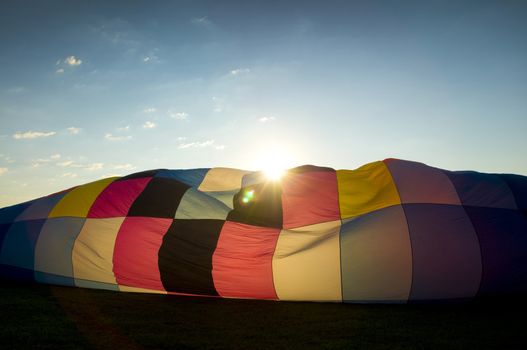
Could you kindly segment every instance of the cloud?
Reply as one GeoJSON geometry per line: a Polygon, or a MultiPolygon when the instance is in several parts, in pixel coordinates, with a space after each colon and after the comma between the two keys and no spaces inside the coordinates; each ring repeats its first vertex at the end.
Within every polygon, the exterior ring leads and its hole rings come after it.
{"type": "Polygon", "coordinates": [[[188,118],[189,114],[185,112],[178,112],[168,111],[167,114],[172,118],[178,120],[185,120],[188,118]]]}
{"type": "Polygon", "coordinates": [[[206,17],[208,16],[205,16],[201,17],[196,17],[191,19],[191,23],[197,26],[208,27],[212,26],[213,23],[206,17]]]}
{"type": "Polygon", "coordinates": [[[271,117],[262,117],[258,119],[260,122],[264,123],[268,122],[273,121],[276,119],[274,116],[269,116],[271,117]]]}
{"type": "Polygon", "coordinates": [[[61,177],[74,178],[76,178],[78,175],[74,173],[68,172],[63,174],[62,173],[61,177]]]}
{"type": "Polygon", "coordinates": [[[159,61],[159,57],[156,55],[152,53],[148,53],[150,54],[143,56],[142,61],[147,64],[156,63],[160,62],[159,61]]]}
{"type": "Polygon", "coordinates": [[[10,157],[4,154],[0,154],[0,159],[3,159],[5,162],[10,163],[14,163],[14,160],[10,157]]]}
{"type": "Polygon", "coordinates": [[[239,75],[246,74],[250,72],[250,69],[246,68],[237,68],[239,69],[234,69],[230,71],[230,75],[236,76],[239,75]]]}
{"type": "Polygon", "coordinates": [[[72,166],[74,162],[70,160],[71,161],[66,161],[58,163],[56,164],[59,166],[64,167],[68,167],[72,166]]]}
{"type": "Polygon", "coordinates": [[[143,108],[143,113],[149,114],[154,113],[158,110],[157,109],[153,107],[148,107],[144,109],[143,108]]]}
{"type": "Polygon", "coordinates": [[[103,169],[104,164],[102,163],[91,163],[93,164],[86,165],[84,168],[89,171],[94,171],[103,169]]]}
{"type": "Polygon", "coordinates": [[[64,73],[64,69],[62,68],[60,68],[56,70],[57,75],[58,74],[60,74],[64,73]]]}
{"type": "Polygon", "coordinates": [[[214,148],[217,150],[224,150],[226,146],[224,145],[216,145],[214,148]]]}
{"type": "Polygon", "coordinates": [[[152,129],[156,127],[156,124],[150,121],[148,121],[144,123],[142,127],[145,129],[152,129]]]}
{"type": "Polygon", "coordinates": [[[132,170],[136,168],[137,167],[130,165],[132,164],[127,163],[125,164],[117,164],[113,166],[113,169],[118,170],[132,170]]]}
{"type": "Polygon", "coordinates": [[[123,141],[132,139],[132,136],[128,135],[129,136],[115,136],[110,133],[106,133],[108,134],[105,134],[105,139],[109,140],[110,141],[123,141]]]}
{"type": "Polygon", "coordinates": [[[74,135],[79,133],[81,130],[81,128],[74,127],[71,127],[67,128],[67,129],[69,133],[74,135]]]}
{"type": "Polygon", "coordinates": [[[16,139],[32,139],[46,137],[52,136],[56,134],[57,133],[53,131],[49,132],[32,131],[29,131],[25,132],[18,132],[14,134],[13,133],[13,138],[16,139]]]}
{"type": "Polygon", "coordinates": [[[2,167],[0,167],[0,176],[8,172],[8,168],[2,167]]]}
{"type": "Polygon", "coordinates": [[[121,127],[117,128],[117,131],[128,131],[130,130],[130,126],[123,126],[125,127],[121,127]]]}
{"type": "Polygon", "coordinates": [[[73,56],[68,56],[63,62],[68,65],[71,66],[78,66],[82,64],[82,60],[77,58],[76,57],[72,55],[73,56]]]}
{"type": "MultiPolygon", "coordinates": [[[[61,155],[59,154],[54,154],[47,158],[40,158],[33,162],[33,163],[31,166],[31,168],[38,168],[43,165],[45,164],[49,164],[50,162],[59,160],[61,157],[61,155]]],[[[69,165],[68,163],[66,166],[69,165]]]]}
{"type": "Polygon", "coordinates": [[[197,142],[183,143],[179,144],[178,148],[180,149],[195,148],[204,148],[213,145],[215,141],[213,140],[208,140],[201,142],[197,142]]]}

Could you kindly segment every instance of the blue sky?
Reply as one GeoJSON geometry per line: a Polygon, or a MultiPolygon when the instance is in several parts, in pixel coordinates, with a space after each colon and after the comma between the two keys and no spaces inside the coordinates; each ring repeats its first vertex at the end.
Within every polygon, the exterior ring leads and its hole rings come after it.
{"type": "Polygon", "coordinates": [[[527,5],[524,1],[466,2],[426,1],[317,1],[154,1],[101,2],[93,1],[1,1],[0,6],[0,206],[12,204],[100,178],[154,168],[184,168],[224,166],[258,170],[271,160],[287,166],[310,164],[352,169],[368,162],[391,157],[413,160],[452,170],[472,169],[489,172],[527,173],[527,5]]]}

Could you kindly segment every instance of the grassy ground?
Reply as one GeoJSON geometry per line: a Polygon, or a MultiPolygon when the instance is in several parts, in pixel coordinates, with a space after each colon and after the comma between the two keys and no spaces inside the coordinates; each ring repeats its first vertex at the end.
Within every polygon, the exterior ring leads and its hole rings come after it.
{"type": "Polygon", "coordinates": [[[45,348],[100,348],[133,349],[143,348],[180,349],[212,348],[217,349],[352,349],[358,348],[377,349],[490,349],[524,348],[527,340],[524,306],[515,301],[497,302],[477,302],[457,304],[399,305],[366,305],[275,302],[183,297],[127,293],[38,285],[26,285],[2,282],[0,286],[0,313],[2,325],[0,329],[0,347],[12,349],[45,348]]]}

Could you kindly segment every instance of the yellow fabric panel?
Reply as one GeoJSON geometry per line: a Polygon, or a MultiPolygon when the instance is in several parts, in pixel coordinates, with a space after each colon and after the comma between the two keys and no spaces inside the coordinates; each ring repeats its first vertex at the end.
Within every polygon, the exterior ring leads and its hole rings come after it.
{"type": "Polygon", "coordinates": [[[49,215],[49,217],[61,217],[65,216],[78,217],[86,217],[93,203],[99,194],[112,182],[119,177],[113,177],[100,180],[80,186],[72,190],[61,199],[53,209],[49,215]]]}
{"type": "Polygon", "coordinates": [[[304,227],[281,231],[273,258],[273,277],[276,293],[280,300],[342,301],[341,284],[340,251],[339,236],[341,221],[339,220],[304,227]]]}
{"type": "Polygon", "coordinates": [[[164,294],[168,294],[167,293],[166,291],[147,289],[134,287],[122,285],[119,285],[119,291],[124,292],[144,293],[164,294]]]}
{"type": "Polygon", "coordinates": [[[198,189],[201,191],[228,191],[241,188],[242,181],[242,177],[249,172],[243,170],[228,168],[211,168],[207,173],[205,177],[200,185],[198,189]]]}
{"type": "Polygon", "coordinates": [[[384,162],[379,161],[371,163],[354,170],[338,170],[337,175],[340,211],[342,218],[348,218],[356,216],[389,206],[401,203],[398,192],[391,175],[384,162]]]}
{"type": "Polygon", "coordinates": [[[95,219],[87,219],[80,233],[75,242],[72,254],[73,270],[75,278],[85,280],[116,284],[115,277],[113,273],[113,256],[115,241],[124,217],[119,218],[95,219]]]}

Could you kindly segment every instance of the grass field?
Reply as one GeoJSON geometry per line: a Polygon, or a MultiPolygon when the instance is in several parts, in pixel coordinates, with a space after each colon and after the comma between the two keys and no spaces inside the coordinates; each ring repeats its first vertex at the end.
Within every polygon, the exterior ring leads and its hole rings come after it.
{"type": "Polygon", "coordinates": [[[452,304],[377,305],[277,302],[185,297],[127,293],[38,285],[27,285],[3,282],[0,285],[0,305],[2,324],[0,331],[0,347],[14,349],[47,348],[96,348],[137,349],[141,348],[182,349],[210,348],[217,349],[394,349],[498,349],[525,348],[527,337],[524,308],[525,304],[509,300],[501,302],[476,302],[452,304]]]}

